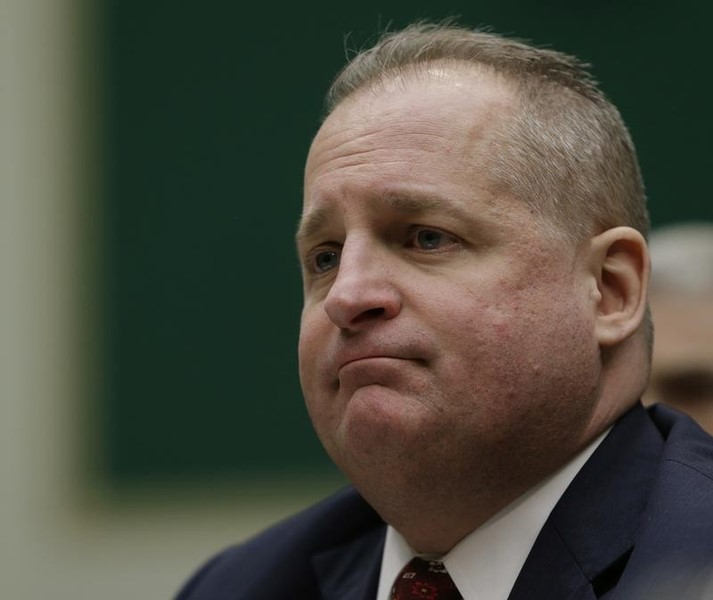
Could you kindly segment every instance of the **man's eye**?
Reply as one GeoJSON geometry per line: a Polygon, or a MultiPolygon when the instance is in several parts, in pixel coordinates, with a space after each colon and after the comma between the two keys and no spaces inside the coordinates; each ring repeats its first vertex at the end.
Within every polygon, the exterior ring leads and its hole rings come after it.
{"type": "Polygon", "coordinates": [[[454,241],[452,237],[441,231],[432,229],[420,228],[415,231],[412,238],[412,243],[417,247],[424,250],[434,250],[450,244],[454,241]]]}
{"type": "Polygon", "coordinates": [[[328,251],[321,251],[315,254],[312,260],[315,270],[320,273],[328,271],[339,265],[339,253],[333,250],[328,251]]]}

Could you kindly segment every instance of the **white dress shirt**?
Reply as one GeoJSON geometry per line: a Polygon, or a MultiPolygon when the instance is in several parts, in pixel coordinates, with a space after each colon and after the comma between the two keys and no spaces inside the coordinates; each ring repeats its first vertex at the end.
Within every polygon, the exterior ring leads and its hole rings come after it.
{"type": "MultiPolygon", "coordinates": [[[[557,471],[521,496],[459,542],[450,552],[439,558],[444,564],[465,600],[506,600],[529,553],[539,533],[550,513],[573,479],[607,434],[608,430],[557,471]]],[[[403,537],[390,525],[387,531],[377,596],[377,600],[389,600],[391,588],[396,577],[401,570],[415,554],[403,537]]]]}

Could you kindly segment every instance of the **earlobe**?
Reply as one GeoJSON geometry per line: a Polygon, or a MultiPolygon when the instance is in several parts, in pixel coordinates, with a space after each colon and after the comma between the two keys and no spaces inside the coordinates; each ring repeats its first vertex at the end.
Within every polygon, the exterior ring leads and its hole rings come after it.
{"type": "Polygon", "coordinates": [[[591,239],[591,267],[596,278],[597,289],[595,323],[595,333],[600,346],[606,347],[617,345],[634,333],[643,320],[646,308],[650,261],[646,243],[642,235],[635,229],[628,227],[614,227],[591,239]]]}

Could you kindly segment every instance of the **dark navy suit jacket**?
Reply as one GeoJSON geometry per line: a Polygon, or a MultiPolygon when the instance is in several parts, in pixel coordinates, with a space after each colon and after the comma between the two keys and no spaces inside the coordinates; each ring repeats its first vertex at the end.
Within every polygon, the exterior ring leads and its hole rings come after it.
{"type": "MultiPolygon", "coordinates": [[[[508,600],[660,600],[713,599],[713,588],[703,593],[706,581],[713,582],[713,439],[680,413],[658,406],[646,411],[639,405],[622,417],[569,486],[544,525],[516,581],[508,600]]],[[[177,600],[375,600],[385,535],[384,523],[355,490],[350,488],[265,531],[247,543],[226,550],[211,560],[186,583],[177,600]]]]}

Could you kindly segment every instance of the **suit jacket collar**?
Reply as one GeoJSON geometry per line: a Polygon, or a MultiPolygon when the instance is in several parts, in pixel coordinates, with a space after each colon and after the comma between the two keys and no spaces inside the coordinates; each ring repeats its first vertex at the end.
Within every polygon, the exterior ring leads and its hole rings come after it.
{"type": "Polygon", "coordinates": [[[634,545],[634,539],[656,477],[663,445],[663,438],[643,408],[638,405],[620,419],[571,484],[554,509],[534,545],[510,595],[508,600],[530,600],[534,598],[593,599],[600,597],[616,585],[634,545]]]}

